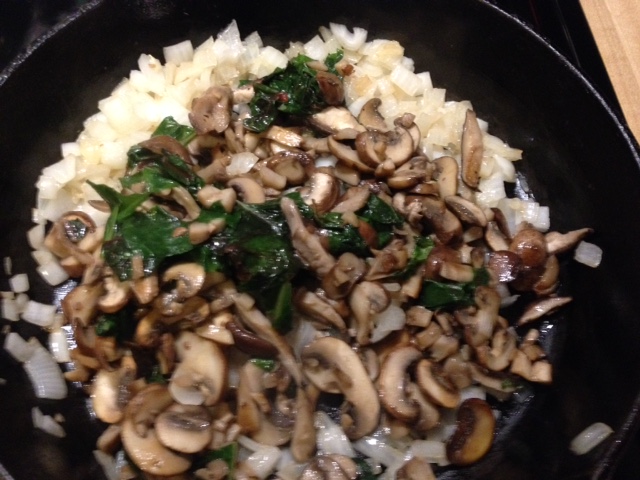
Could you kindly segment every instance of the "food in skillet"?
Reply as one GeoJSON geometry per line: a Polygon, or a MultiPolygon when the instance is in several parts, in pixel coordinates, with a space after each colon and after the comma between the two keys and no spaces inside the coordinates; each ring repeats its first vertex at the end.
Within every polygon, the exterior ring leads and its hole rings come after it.
{"type": "Polygon", "coordinates": [[[148,55],[140,58],[140,68],[100,105],[101,113],[89,119],[77,143],[65,146],[65,159],[41,176],[39,215],[53,222],[39,251],[51,253],[59,260],[40,269],[51,277],[55,264],[79,282],[60,304],[66,327],[72,330],[75,346],[69,353],[74,365],[66,379],[87,385],[96,417],[110,425],[98,442],[99,451],[116,456],[119,477],[193,475],[198,478],[395,478],[426,478],[432,464],[464,466],[476,462],[490,449],[496,425],[496,402],[505,401],[525,382],[551,383],[553,370],[541,345],[537,320],[572,300],[557,294],[560,255],[574,248],[590,231],[548,232],[548,210],[530,199],[506,198],[504,183],[517,181],[513,163],[521,154],[488,133],[468,102],[445,101],[444,91],[432,87],[428,74],[415,74],[399,43],[382,39],[366,42],[366,32],[333,25],[306,44],[292,44],[285,54],[263,46],[255,33],[242,43],[234,25],[193,51],[188,43],[169,49],[165,66],[148,55]],[[503,318],[500,308],[529,298],[518,318],[503,318]]]}

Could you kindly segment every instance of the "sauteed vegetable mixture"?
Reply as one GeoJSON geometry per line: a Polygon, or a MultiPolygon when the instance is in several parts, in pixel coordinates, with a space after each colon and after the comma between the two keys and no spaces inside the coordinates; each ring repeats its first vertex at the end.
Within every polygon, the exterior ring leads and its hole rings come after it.
{"type": "MultiPolygon", "coordinates": [[[[549,231],[548,210],[530,198],[506,198],[505,181],[527,188],[512,166],[522,153],[489,134],[469,102],[445,101],[445,91],[433,87],[428,73],[414,73],[413,63],[395,40],[366,40],[367,31],[332,24],[306,44],[293,42],[284,53],[263,45],[257,33],[241,41],[235,23],[194,50],[189,41],[165,49],[166,64],[144,54],[137,69],[100,106],[101,113],[88,120],[77,142],[65,146],[63,162],[42,172],[37,220],[53,223],[37,252],[51,252],[64,277],[76,279],[60,306],[62,316],[49,327],[67,329],[74,337],[66,379],[86,387],[96,418],[109,425],[98,441],[96,454],[112,478],[428,479],[441,467],[471,465],[489,452],[499,418],[497,406],[528,382],[552,383],[553,370],[540,341],[539,319],[572,300],[557,294],[561,256],[582,242],[589,228],[563,233],[549,231]],[[521,304],[514,319],[502,316],[502,307],[521,304]]],[[[40,271],[51,279],[54,269],[43,261],[40,271]]]]}

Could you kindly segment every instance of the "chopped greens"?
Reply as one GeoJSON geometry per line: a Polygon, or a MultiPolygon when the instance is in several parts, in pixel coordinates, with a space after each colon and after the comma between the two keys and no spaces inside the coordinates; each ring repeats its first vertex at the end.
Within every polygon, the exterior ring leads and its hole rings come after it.
{"type": "Polygon", "coordinates": [[[254,358],[249,361],[253,364],[266,372],[271,372],[275,370],[278,364],[275,360],[271,359],[254,358]]]}
{"type": "MultiPolygon", "coordinates": [[[[271,74],[253,83],[255,94],[249,105],[251,113],[250,117],[244,120],[244,126],[248,129],[255,132],[262,132],[277,121],[279,117],[304,116],[315,113],[328,106],[322,93],[316,77],[316,70],[310,67],[311,58],[300,54],[289,61],[286,67],[277,69],[271,74]]],[[[337,74],[335,66],[342,58],[344,52],[338,51],[326,57],[325,63],[330,73],[337,74]]]]}
{"type": "Polygon", "coordinates": [[[187,145],[195,138],[197,134],[194,128],[190,126],[179,124],[173,117],[169,116],[163,119],[163,120],[152,134],[152,137],[163,135],[166,135],[172,137],[183,145],[187,145]]]}
{"type": "Polygon", "coordinates": [[[215,450],[210,450],[204,453],[203,457],[199,461],[197,466],[201,468],[206,467],[207,464],[216,460],[222,460],[228,465],[228,471],[225,478],[231,480],[235,478],[235,470],[238,454],[238,443],[233,442],[225,446],[215,450]]]}
{"type": "Polygon", "coordinates": [[[419,300],[422,305],[429,309],[448,308],[469,306],[474,304],[474,296],[476,287],[483,285],[487,285],[489,281],[489,272],[484,268],[474,270],[474,279],[470,282],[465,283],[443,282],[439,282],[431,280],[426,280],[423,285],[419,300]]]}

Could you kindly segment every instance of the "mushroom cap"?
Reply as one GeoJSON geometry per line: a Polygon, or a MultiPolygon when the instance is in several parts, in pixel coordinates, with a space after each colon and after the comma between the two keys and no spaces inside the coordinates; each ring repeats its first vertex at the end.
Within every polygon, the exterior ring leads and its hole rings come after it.
{"type": "Polygon", "coordinates": [[[155,422],[155,431],[159,441],[164,445],[176,451],[184,453],[195,453],[202,450],[210,443],[213,433],[211,416],[207,409],[201,406],[174,404],[162,412],[157,418],[155,422]]]}
{"type": "Polygon", "coordinates": [[[477,461],[485,455],[491,447],[493,440],[495,425],[495,418],[491,409],[486,401],[476,398],[470,398],[462,402],[458,410],[456,429],[447,443],[446,450],[449,461],[455,465],[462,466],[468,465],[477,461]]]}
{"type": "Polygon", "coordinates": [[[118,400],[120,390],[121,376],[121,372],[117,370],[110,371],[105,369],[100,369],[96,374],[93,380],[93,385],[91,397],[93,409],[99,419],[104,422],[113,424],[117,423],[122,419],[124,414],[123,409],[118,400]]]}
{"type": "Polygon", "coordinates": [[[439,364],[430,361],[426,359],[421,359],[416,366],[416,380],[418,385],[421,389],[433,402],[446,408],[454,408],[460,403],[460,393],[448,378],[445,377],[439,364]]]}
{"type": "Polygon", "coordinates": [[[370,336],[373,315],[382,312],[389,306],[390,298],[388,293],[380,283],[368,281],[363,281],[356,284],[349,297],[349,304],[356,322],[356,340],[361,345],[366,345],[370,343],[370,336]]]}
{"type": "Polygon", "coordinates": [[[384,132],[388,131],[389,129],[383,116],[379,113],[378,109],[382,103],[380,98],[374,97],[367,101],[363,106],[358,116],[358,121],[367,128],[384,132]]]}
{"type": "Polygon", "coordinates": [[[351,414],[354,422],[346,428],[346,434],[351,439],[357,439],[372,432],[377,427],[380,413],[380,405],[377,392],[361,360],[353,349],[346,342],[334,337],[322,337],[315,340],[304,348],[301,355],[303,366],[303,371],[309,380],[320,389],[324,391],[331,386],[343,393],[346,399],[351,405],[351,414]],[[319,375],[330,371],[331,382],[326,382],[326,376],[322,381],[318,381],[319,375]]]}
{"type": "Polygon", "coordinates": [[[467,110],[464,123],[461,143],[462,179],[467,186],[474,189],[478,187],[480,178],[479,174],[482,163],[483,152],[484,150],[481,130],[474,110],[467,110]]]}
{"type": "Polygon", "coordinates": [[[158,439],[154,429],[149,427],[154,419],[154,415],[164,410],[172,404],[173,400],[166,386],[159,384],[151,384],[137,394],[129,403],[125,411],[121,437],[124,448],[128,455],[138,468],[150,474],[165,476],[175,475],[185,472],[191,465],[191,460],[165,447],[158,439]]]}

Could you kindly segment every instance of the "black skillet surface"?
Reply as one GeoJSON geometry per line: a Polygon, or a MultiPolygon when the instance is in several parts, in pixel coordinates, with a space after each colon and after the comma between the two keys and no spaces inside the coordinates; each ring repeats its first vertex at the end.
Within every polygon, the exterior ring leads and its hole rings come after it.
{"type": "MultiPolygon", "coordinates": [[[[266,42],[282,47],[290,39],[309,39],[320,25],[333,21],[367,28],[372,36],[399,39],[419,70],[430,70],[435,85],[447,88],[452,99],[470,99],[481,117],[489,121],[492,132],[525,151],[525,161],[519,165],[535,198],[551,207],[553,227],[562,231],[591,225],[597,232],[591,239],[606,251],[602,266],[595,270],[566,261],[564,291],[576,299],[569,309],[542,325],[557,377],[553,387],[536,389],[534,397],[523,395],[505,407],[494,447],[487,458],[468,470],[442,471],[441,479],[484,478],[503,479],[608,478],[627,438],[636,430],[638,404],[634,402],[640,386],[640,298],[634,291],[640,254],[635,245],[640,229],[633,219],[640,206],[639,148],[596,92],[569,63],[524,26],[486,2],[475,0],[450,0],[342,2],[328,0],[265,2],[154,1],[92,1],[0,76],[0,150],[2,203],[0,253],[13,259],[14,272],[33,271],[25,236],[35,195],[34,183],[41,167],[59,160],[59,143],[76,139],[83,119],[96,111],[96,105],[135,65],[141,51],[161,57],[161,47],[190,37],[197,44],[236,18],[244,35],[258,29],[266,42]],[[592,421],[606,421],[617,433],[589,454],[579,458],[568,452],[568,441],[592,421]]],[[[4,352],[0,354],[0,376],[8,381],[0,390],[0,461],[8,472],[0,472],[17,480],[102,478],[90,452],[101,427],[86,414],[84,395],[75,391],[66,402],[37,402],[21,369],[4,352]],[[68,437],[58,441],[31,429],[30,408],[36,404],[46,413],[62,412],[68,437]]],[[[32,274],[32,296],[39,301],[51,301],[53,292],[32,274]]],[[[27,337],[37,332],[22,324],[10,326],[27,337]]]]}

